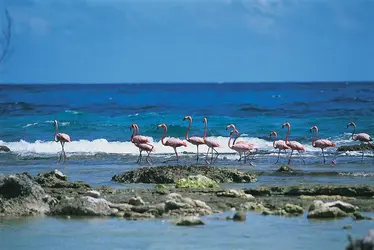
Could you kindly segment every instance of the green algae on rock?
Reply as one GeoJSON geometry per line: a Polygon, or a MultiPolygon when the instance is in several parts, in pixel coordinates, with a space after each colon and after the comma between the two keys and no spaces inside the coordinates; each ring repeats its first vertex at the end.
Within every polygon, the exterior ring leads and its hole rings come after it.
{"type": "Polygon", "coordinates": [[[372,144],[367,144],[361,143],[363,144],[355,145],[349,145],[341,146],[337,148],[337,151],[341,152],[350,151],[363,151],[374,150],[374,145],[372,144]]]}
{"type": "Polygon", "coordinates": [[[176,188],[218,188],[220,187],[216,182],[209,178],[205,176],[201,175],[197,175],[193,176],[189,176],[176,181],[176,188]]]}

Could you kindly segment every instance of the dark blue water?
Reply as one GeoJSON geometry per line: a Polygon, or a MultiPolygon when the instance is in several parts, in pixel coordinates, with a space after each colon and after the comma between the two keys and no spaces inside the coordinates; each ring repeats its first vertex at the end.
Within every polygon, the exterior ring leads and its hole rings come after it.
{"type": "MultiPolygon", "coordinates": [[[[228,134],[224,127],[230,123],[234,123],[244,138],[264,151],[272,151],[269,135],[270,130],[276,130],[283,139],[286,131],[281,129],[282,123],[289,121],[292,127],[290,139],[297,140],[306,145],[309,152],[314,150],[310,145],[312,135],[309,131],[311,126],[318,125],[320,132],[319,137],[333,140],[339,145],[354,143],[349,139],[352,128],[346,129],[347,122],[356,121],[357,131],[374,134],[374,123],[372,118],[374,113],[374,83],[242,83],[237,84],[109,84],[85,85],[81,84],[57,85],[0,85],[0,141],[16,152],[41,154],[56,153],[59,149],[59,144],[51,142],[54,134],[53,120],[57,119],[60,124],[60,131],[69,134],[74,143],[66,146],[66,151],[72,153],[102,152],[107,153],[134,153],[139,152],[128,142],[130,138],[129,126],[133,123],[139,124],[141,134],[152,137],[156,144],[156,152],[161,153],[173,152],[158,144],[162,131],[155,129],[158,124],[165,123],[169,126],[168,135],[183,138],[187,124],[181,120],[188,114],[194,118],[192,134],[202,136],[204,127],[201,118],[208,117],[208,136],[216,137],[221,145],[221,152],[230,152],[226,145],[228,134]]],[[[195,152],[195,147],[188,147],[186,151],[195,152]]]]}

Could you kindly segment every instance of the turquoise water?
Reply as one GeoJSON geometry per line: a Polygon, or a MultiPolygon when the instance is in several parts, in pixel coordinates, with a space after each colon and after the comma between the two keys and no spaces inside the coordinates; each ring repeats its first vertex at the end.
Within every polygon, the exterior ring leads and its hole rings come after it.
{"type": "Polygon", "coordinates": [[[351,232],[352,236],[361,237],[366,234],[368,230],[374,227],[374,221],[362,221],[356,222],[351,219],[336,220],[321,222],[307,220],[306,217],[286,218],[274,216],[264,216],[253,213],[247,213],[247,222],[235,222],[223,220],[223,218],[231,213],[219,214],[220,221],[216,215],[203,218],[207,225],[194,227],[179,227],[172,225],[170,220],[128,221],[121,219],[75,219],[53,218],[21,220],[0,220],[0,236],[2,249],[92,249],[222,249],[303,249],[330,249],[343,250],[347,243],[347,234],[351,232]],[[343,230],[342,226],[350,224],[354,227],[350,230],[343,230]]]}

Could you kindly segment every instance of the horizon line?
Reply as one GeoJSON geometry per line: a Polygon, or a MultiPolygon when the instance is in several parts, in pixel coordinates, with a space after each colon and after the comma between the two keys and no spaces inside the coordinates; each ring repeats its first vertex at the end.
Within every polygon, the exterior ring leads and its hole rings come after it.
{"type": "Polygon", "coordinates": [[[359,80],[349,81],[345,80],[331,81],[319,80],[317,81],[226,81],[216,82],[212,81],[206,82],[182,82],[184,81],[176,82],[59,82],[45,83],[41,82],[39,83],[35,82],[29,83],[16,83],[12,82],[4,83],[0,83],[0,85],[56,85],[60,84],[69,85],[79,84],[84,85],[106,85],[104,84],[113,85],[117,85],[124,84],[122,85],[130,84],[128,85],[135,84],[251,84],[266,83],[264,84],[271,83],[374,83],[374,80],[359,80]]]}

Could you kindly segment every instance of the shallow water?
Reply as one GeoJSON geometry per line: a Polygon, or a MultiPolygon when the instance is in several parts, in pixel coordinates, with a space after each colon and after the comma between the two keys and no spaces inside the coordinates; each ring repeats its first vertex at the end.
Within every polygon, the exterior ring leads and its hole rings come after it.
{"type": "Polygon", "coordinates": [[[207,225],[194,227],[179,227],[172,225],[170,220],[130,221],[115,218],[105,219],[87,219],[39,218],[24,220],[0,220],[0,236],[2,249],[126,249],[270,249],[330,249],[343,250],[347,243],[347,234],[350,233],[354,236],[361,237],[374,226],[374,221],[362,221],[356,222],[349,218],[345,219],[320,222],[306,219],[306,217],[286,218],[275,216],[264,216],[253,213],[247,213],[247,222],[235,222],[223,220],[228,215],[233,213],[225,213],[202,218],[207,225]],[[354,227],[350,230],[343,230],[342,226],[350,224],[354,227]]]}

